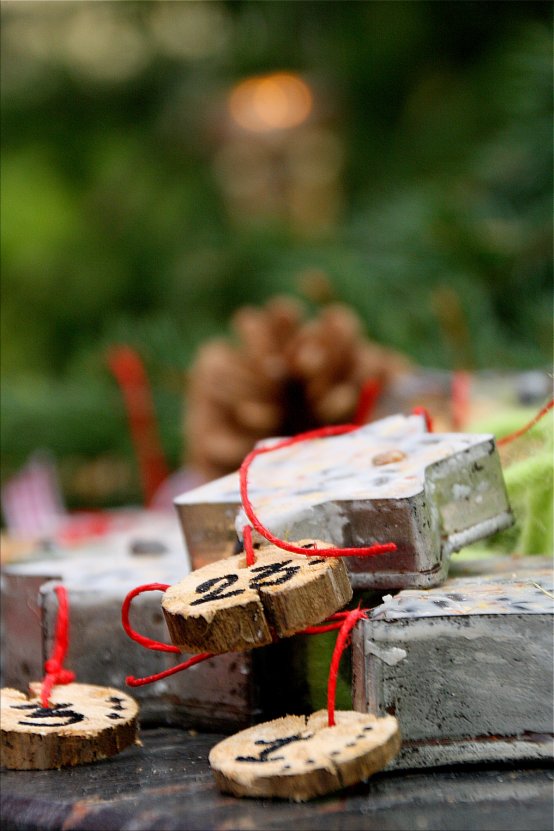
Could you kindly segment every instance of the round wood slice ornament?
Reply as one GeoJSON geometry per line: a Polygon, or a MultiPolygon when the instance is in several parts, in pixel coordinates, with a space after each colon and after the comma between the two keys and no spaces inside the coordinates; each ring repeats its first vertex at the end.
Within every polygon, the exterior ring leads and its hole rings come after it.
{"type": "Polygon", "coordinates": [[[0,691],[1,731],[1,765],[7,768],[23,770],[37,770],[58,768],[92,762],[113,756],[133,743],[140,744],[138,737],[138,706],[135,700],[118,689],[74,683],[55,686],[50,695],[48,708],[41,703],[41,683],[31,683],[29,696],[15,689],[5,688],[0,691]]]}
{"type": "Polygon", "coordinates": [[[335,725],[328,727],[328,714],[325,709],[308,716],[289,716],[254,726],[225,739],[213,747],[209,755],[209,760],[218,788],[236,796],[285,798],[300,802],[358,783],[385,767],[399,752],[401,741],[397,720],[391,716],[379,717],[352,711],[338,711],[335,715],[335,725]]]}
{"type": "Polygon", "coordinates": [[[344,606],[352,598],[352,590],[343,560],[335,557],[318,557],[316,551],[332,547],[322,541],[304,540],[296,545],[314,550],[313,557],[289,553],[272,545],[263,546],[256,553],[256,562],[248,567],[245,553],[221,560],[194,571],[179,583],[167,589],[161,602],[172,643],[184,652],[195,653],[207,651],[217,654],[226,652],[243,651],[272,643],[273,636],[286,637],[321,621],[344,606]]]}

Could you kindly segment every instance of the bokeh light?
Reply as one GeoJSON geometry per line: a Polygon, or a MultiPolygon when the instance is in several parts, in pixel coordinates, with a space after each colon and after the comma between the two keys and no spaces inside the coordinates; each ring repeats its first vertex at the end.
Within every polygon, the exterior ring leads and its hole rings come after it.
{"type": "Polygon", "coordinates": [[[525,0],[503,3],[464,2],[422,3],[367,0],[361,3],[183,1],[1,0],[1,98],[3,111],[1,259],[2,389],[1,408],[2,482],[21,468],[35,448],[48,448],[57,460],[70,507],[121,504],[140,498],[119,394],[104,358],[112,344],[128,343],[145,357],[157,402],[163,446],[173,468],[184,458],[182,383],[197,349],[209,337],[226,331],[233,311],[245,303],[260,304],[275,293],[299,293],[315,306],[335,299],[355,307],[372,339],[406,354],[421,367],[535,368],[550,364],[552,352],[552,22],[549,4],[525,0]]]}
{"type": "Polygon", "coordinates": [[[243,129],[259,133],[281,130],[297,127],[308,119],[313,107],[313,96],[310,88],[306,82],[296,75],[283,72],[278,72],[267,75],[249,78],[239,83],[231,92],[229,99],[229,107],[233,120],[243,129]]]}

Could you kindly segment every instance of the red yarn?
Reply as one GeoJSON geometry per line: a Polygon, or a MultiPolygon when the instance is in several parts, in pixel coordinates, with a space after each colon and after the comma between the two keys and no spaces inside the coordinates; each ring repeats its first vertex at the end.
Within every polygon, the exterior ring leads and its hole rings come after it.
{"type": "MultiPolygon", "coordinates": [[[[123,602],[121,615],[123,628],[130,638],[146,648],[156,651],[175,653],[181,653],[180,649],[174,645],[161,642],[142,635],[132,628],[129,621],[129,613],[132,600],[143,592],[159,590],[164,592],[169,588],[169,584],[152,583],[139,586],[129,591],[123,602]]],[[[126,683],[134,687],[140,686],[160,680],[207,659],[213,657],[212,653],[201,653],[190,658],[184,662],[161,672],[139,679],[132,676],[126,677],[126,683]]]]}
{"type": "Polygon", "coordinates": [[[411,409],[412,415],[423,415],[427,432],[434,432],[434,427],[433,422],[431,416],[429,412],[425,407],[421,406],[417,406],[411,409]]]}
{"type": "Polygon", "coordinates": [[[142,686],[162,679],[177,673],[205,660],[215,656],[211,653],[200,653],[179,664],[158,673],[138,679],[133,676],[127,676],[125,680],[128,685],[134,687],[142,686]]]}
{"type": "Polygon", "coordinates": [[[108,364],[120,387],[123,397],[139,467],[146,505],[150,505],[161,484],[167,479],[169,473],[161,445],[156,420],[151,390],[143,363],[138,353],[129,346],[118,346],[111,349],[108,355],[108,364]]]}
{"type": "Polygon", "coordinates": [[[540,420],[541,420],[554,405],[554,399],[551,399],[534,417],[534,418],[523,427],[516,431],[508,435],[497,440],[496,444],[499,446],[505,445],[513,441],[526,433],[540,420]]]}
{"type": "MultiPolygon", "coordinates": [[[[267,540],[282,549],[307,556],[314,556],[313,549],[308,550],[279,539],[261,524],[256,515],[248,496],[248,473],[250,465],[257,456],[307,440],[345,434],[360,428],[357,424],[325,427],[282,440],[270,446],[255,449],[245,458],[240,470],[240,489],[243,506],[252,526],[267,540]]],[[[132,628],[129,621],[130,606],[133,599],[144,592],[157,590],[165,592],[169,588],[169,584],[151,583],[136,587],[127,594],[122,606],[122,624],[125,631],[130,638],[148,649],[179,654],[178,647],[158,641],[142,635],[132,628]]],[[[368,547],[352,548],[330,548],[317,550],[317,557],[370,556],[396,550],[397,546],[393,542],[368,547]]],[[[213,653],[203,653],[193,657],[182,663],[159,673],[139,679],[129,676],[125,681],[131,686],[139,686],[157,681],[176,673],[213,656],[213,653]]],[[[350,613],[339,612],[322,622],[322,624],[307,628],[298,634],[318,634],[339,629],[350,613]]],[[[246,524],[243,529],[243,536],[247,567],[255,563],[255,553],[252,541],[252,527],[246,524]]]]}
{"type": "Polygon", "coordinates": [[[253,565],[256,562],[252,539],[252,529],[249,525],[245,525],[243,529],[243,535],[244,549],[246,556],[246,566],[249,567],[253,565]]]}
{"type": "MultiPolygon", "coordinates": [[[[180,652],[178,647],[154,640],[140,634],[133,630],[129,622],[129,610],[133,598],[144,592],[156,590],[164,591],[168,589],[168,584],[152,583],[136,587],[127,594],[122,607],[122,621],[124,629],[130,638],[145,647],[153,650],[176,653],[180,652]]],[[[125,680],[129,686],[136,687],[152,683],[187,669],[192,666],[213,657],[214,653],[207,652],[195,655],[183,662],[158,673],[138,679],[133,676],[127,676],[125,680]]],[[[304,629],[296,634],[318,634],[341,629],[352,616],[353,612],[341,611],[333,614],[320,624],[304,629]]],[[[336,663],[341,659],[339,654],[336,663]]]]}
{"type": "Polygon", "coordinates": [[[75,678],[75,674],[71,671],[63,668],[63,662],[67,653],[69,642],[69,609],[66,588],[60,585],[54,588],[58,601],[58,613],[56,625],[54,645],[51,656],[44,664],[45,674],[41,687],[41,703],[44,708],[48,708],[51,691],[55,685],[71,683],[75,678]]]}
{"type": "Polygon", "coordinates": [[[146,648],[157,651],[179,653],[180,651],[176,646],[163,643],[137,633],[131,626],[129,620],[129,613],[131,602],[134,598],[144,592],[157,590],[165,592],[170,587],[169,584],[153,583],[138,586],[130,591],[129,591],[122,605],[122,609],[121,614],[123,627],[128,636],[133,640],[146,648]]]}
{"type": "MultiPolygon", "coordinates": [[[[306,556],[314,556],[314,549],[306,549],[282,540],[270,532],[258,519],[248,495],[248,473],[251,465],[258,456],[278,450],[305,441],[350,433],[361,428],[357,425],[341,425],[321,428],[284,439],[272,445],[253,449],[245,458],[240,469],[240,491],[243,508],[254,529],[263,537],[278,548],[294,553],[306,556]]],[[[317,549],[317,557],[326,557],[372,556],[397,550],[396,543],[386,543],[365,547],[358,547],[342,548],[332,547],[324,549],[317,549]]]]}
{"type": "Polygon", "coordinates": [[[451,397],[452,419],[454,428],[457,432],[463,430],[468,421],[470,401],[470,395],[471,375],[467,372],[459,370],[453,373],[451,387],[451,397]]]}
{"type": "Polygon", "coordinates": [[[377,402],[383,390],[383,385],[378,379],[372,378],[365,382],[362,386],[360,393],[354,418],[354,423],[359,426],[363,425],[368,422],[373,414],[377,402]]]}
{"type": "Polygon", "coordinates": [[[340,629],[346,616],[349,614],[346,610],[341,612],[338,612],[330,616],[324,621],[313,626],[308,627],[297,634],[319,634],[340,629]],[[328,623],[328,621],[336,621],[334,622],[328,623]]]}
{"type": "Polygon", "coordinates": [[[337,679],[340,660],[343,653],[349,641],[352,630],[358,621],[365,616],[365,610],[358,608],[347,613],[338,634],[330,665],[327,694],[328,726],[331,727],[335,725],[335,704],[337,679]]]}

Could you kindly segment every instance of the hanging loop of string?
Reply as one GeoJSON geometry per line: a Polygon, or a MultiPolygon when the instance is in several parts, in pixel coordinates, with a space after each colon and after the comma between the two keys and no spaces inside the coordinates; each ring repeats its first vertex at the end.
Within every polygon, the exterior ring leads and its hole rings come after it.
{"type": "MultiPolygon", "coordinates": [[[[340,660],[349,642],[352,632],[358,621],[365,617],[368,610],[359,609],[337,612],[318,624],[308,627],[297,634],[313,635],[339,630],[330,665],[327,694],[328,725],[334,727],[336,690],[340,660]]],[[[344,434],[360,428],[357,424],[335,427],[327,427],[286,439],[271,446],[254,450],[245,459],[240,472],[241,494],[245,511],[254,528],[269,541],[281,548],[308,556],[313,556],[313,550],[302,549],[275,537],[258,521],[248,498],[247,481],[249,466],[258,455],[306,440],[344,434]]],[[[131,639],[149,649],[171,653],[180,653],[178,647],[148,638],[133,630],[129,621],[129,610],[133,598],[147,591],[167,591],[168,584],[153,583],[139,586],[129,592],[122,606],[122,620],[124,629],[131,639]]],[[[74,674],[60,668],[67,646],[67,605],[64,600],[60,600],[60,610],[56,635],[57,645],[51,660],[44,665],[46,670],[52,669],[54,678],[64,677],[68,680],[48,681],[50,688],[46,684],[48,676],[43,683],[43,691],[47,697],[53,683],[70,683],[74,674]]],[[[213,653],[201,653],[167,670],[139,679],[129,676],[125,681],[131,686],[139,686],[151,683],[187,669],[192,666],[213,657],[213,653]]],[[[317,556],[355,556],[361,556],[397,548],[393,543],[362,549],[326,549],[317,551],[317,556]]],[[[497,445],[508,444],[531,429],[554,405],[554,398],[541,409],[529,423],[519,430],[498,440],[497,445]]],[[[247,567],[255,561],[251,526],[246,525],[243,530],[247,567]]],[[[427,431],[433,432],[433,423],[427,410],[422,407],[415,407],[411,414],[424,416],[427,431]]],[[[60,586],[59,599],[63,590],[60,586]]]]}
{"type": "Polygon", "coordinates": [[[345,649],[349,645],[352,630],[356,625],[359,620],[365,617],[367,611],[358,607],[346,614],[340,627],[332,657],[329,672],[327,694],[328,726],[331,727],[335,725],[335,711],[336,689],[340,660],[345,649]]]}
{"type": "Polygon", "coordinates": [[[132,687],[137,687],[149,684],[158,681],[187,669],[194,665],[214,657],[212,653],[200,653],[190,658],[183,662],[158,673],[140,678],[136,678],[133,676],[127,676],[125,680],[128,685],[132,687]]]}
{"type": "Polygon", "coordinates": [[[383,391],[383,383],[376,378],[371,378],[366,381],[361,388],[354,417],[354,423],[359,426],[364,425],[372,419],[377,402],[383,391]]]}
{"type": "Polygon", "coordinates": [[[331,615],[322,622],[306,628],[297,634],[308,634],[306,635],[320,634],[340,629],[345,619],[349,613],[348,611],[341,611],[331,615]]]}
{"type": "Polygon", "coordinates": [[[525,425],[521,428],[506,436],[497,439],[496,446],[503,446],[510,443],[525,434],[549,412],[554,406],[554,399],[551,399],[547,404],[543,406],[539,412],[525,425]]]}
{"type": "Polygon", "coordinates": [[[424,419],[427,432],[431,433],[434,432],[434,426],[432,418],[429,412],[425,407],[421,406],[417,406],[411,409],[411,415],[421,415],[424,419]]]}
{"type": "Polygon", "coordinates": [[[249,567],[255,564],[255,553],[253,545],[252,536],[252,530],[251,526],[247,525],[243,529],[243,539],[244,549],[246,557],[246,566],[249,567]]]}
{"type": "Polygon", "coordinates": [[[463,370],[457,370],[452,373],[451,388],[451,413],[453,426],[455,431],[463,431],[468,422],[469,418],[471,390],[471,374],[463,370]]]}
{"type": "MultiPolygon", "coordinates": [[[[255,448],[245,458],[239,471],[241,500],[245,512],[253,528],[266,540],[281,549],[289,552],[306,556],[314,556],[314,549],[307,549],[286,541],[278,537],[262,524],[255,512],[248,494],[248,473],[255,459],[262,455],[272,452],[306,441],[334,436],[343,435],[360,429],[359,425],[341,425],[321,428],[287,438],[265,447],[255,448]]],[[[317,557],[330,557],[373,556],[394,551],[398,549],[394,542],[362,547],[348,547],[344,548],[332,547],[317,550],[317,557]]],[[[251,531],[247,531],[248,541],[245,546],[250,545],[251,537],[251,531]]],[[[247,557],[251,557],[254,549],[247,550],[247,557]]]]}
{"type": "Polygon", "coordinates": [[[62,667],[69,647],[69,607],[66,588],[60,585],[54,588],[58,602],[58,609],[53,650],[49,659],[45,661],[44,667],[45,673],[41,687],[41,703],[44,708],[50,707],[50,697],[53,687],[60,684],[68,684],[75,680],[75,673],[62,667]]]}
{"type": "Polygon", "coordinates": [[[148,649],[166,652],[179,653],[180,651],[176,646],[168,644],[152,639],[137,632],[131,627],[129,619],[130,606],[133,599],[144,592],[155,591],[160,591],[165,592],[171,584],[153,583],[138,586],[131,590],[126,596],[122,605],[121,617],[124,630],[131,639],[148,649]]]}
{"type": "MultiPolygon", "coordinates": [[[[152,583],[139,586],[131,590],[127,595],[122,606],[122,622],[124,630],[130,638],[144,647],[156,651],[174,653],[180,653],[180,649],[173,645],[154,640],[135,631],[131,626],[129,620],[130,607],[133,599],[143,593],[151,591],[164,591],[168,588],[168,584],[152,583]]],[[[136,687],[152,683],[187,669],[196,664],[214,657],[214,653],[205,652],[195,655],[181,663],[155,674],[141,678],[130,676],[126,677],[126,682],[129,686],[136,687]]],[[[347,611],[341,611],[333,614],[321,623],[307,628],[297,633],[311,635],[320,634],[340,629],[352,613],[347,611]]]]}
{"type": "MultiPolygon", "coordinates": [[[[130,608],[133,599],[143,593],[151,591],[166,591],[170,584],[154,583],[137,586],[127,594],[122,605],[121,615],[123,628],[130,638],[149,650],[178,654],[182,651],[176,646],[155,640],[136,632],[131,626],[129,618],[130,608]]],[[[144,685],[157,681],[186,669],[213,656],[212,653],[200,653],[179,664],[158,673],[138,679],[133,676],[126,677],[126,684],[135,687],[144,685]]]]}

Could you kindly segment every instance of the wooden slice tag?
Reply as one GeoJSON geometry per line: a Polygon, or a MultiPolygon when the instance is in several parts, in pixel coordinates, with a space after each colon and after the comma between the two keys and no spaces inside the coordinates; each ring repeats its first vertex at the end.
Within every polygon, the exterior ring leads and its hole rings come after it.
{"type": "Polygon", "coordinates": [[[1,765],[7,768],[25,770],[41,770],[83,764],[113,756],[133,743],[140,744],[138,737],[138,705],[134,699],[117,689],[74,683],[56,686],[50,696],[50,707],[43,708],[40,696],[41,683],[31,683],[29,696],[15,689],[5,688],[0,691],[1,729],[1,765]]]}
{"type": "Polygon", "coordinates": [[[314,550],[314,557],[291,554],[269,544],[256,551],[256,563],[247,567],[245,554],[221,560],[194,571],[183,580],[166,591],[161,602],[172,643],[185,652],[194,653],[207,651],[215,653],[242,651],[271,643],[273,631],[278,637],[286,637],[321,621],[344,606],[352,598],[352,590],[343,560],[333,557],[317,557],[317,550],[330,547],[326,542],[308,540],[296,544],[314,550]]]}
{"type": "Polygon", "coordinates": [[[288,716],[258,725],[227,738],[213,747],[209,755],[209,760],[218,788],[236,796],[285,798],[296,801],[304,801],[360,782],[386,766],[399,752],[401,741],[397,720],[391,716],[379,717],[352,711],[340,711],[335,713],[336,724],[329,728],[327,711],[321,710],[309,716],[288,716]]]}

